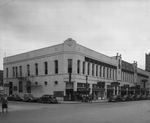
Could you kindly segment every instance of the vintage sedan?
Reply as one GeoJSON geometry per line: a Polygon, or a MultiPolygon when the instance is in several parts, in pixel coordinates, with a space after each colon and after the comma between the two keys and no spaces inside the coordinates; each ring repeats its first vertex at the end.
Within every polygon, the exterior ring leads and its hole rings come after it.
{"type": "Polygon", "coordinates": [[[24,94],[23,99],[24,97],[24,101],[29,102],[37,102],[38,100],[38,98],[33,96],[33,95],[29,93],[25,93],[27,94],[24,94]]]}
{"type": "Polygon", "coordinates": [[[138,95],[133,94],[132,96],[131,94],[131,101],[135,101],[137,96],[138,95]]]}
{"type": "Polygon", "coordinates": [[[57,99],[55,99],[57,98],[52,95],[47,94],[43,95],[43,96],[39,98],[38,102],[41,103],[58,103],[57,99]]]}
{"type": "Polygon", "coordinates": [[[111,97],[107,100],[110,102],[118,102],[123,101],[122,98],[122,96],[120,95],[115,95],[111,97]]]}
{"type": "Polygon", "coordinates": [[[24,98],[16,94],[11,94],[10,97],[9,95],[7,99],[10,101],[24,101],[24,98]]]}
{"type": "Polygon", "coordinates": [[[131,95],[125,95],[122,97],[123,101],[132,101],[132,99],[131,95]]]}

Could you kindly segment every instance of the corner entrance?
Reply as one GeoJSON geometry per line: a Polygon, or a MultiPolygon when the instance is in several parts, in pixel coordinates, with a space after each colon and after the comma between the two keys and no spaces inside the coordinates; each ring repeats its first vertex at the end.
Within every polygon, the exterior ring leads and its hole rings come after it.
{"type": "Polygon", "coordinates": [[[74,88],[73,90],[74,85],[73,82],[66,82],[66,93],[65,100],[72,101],[73,101],[74,93],[74,88]]]}
{"type": "Polygon", "coordinates": [[[66,89],[66,99],[64,100],[73,101],[73,89],[66,89]]]}

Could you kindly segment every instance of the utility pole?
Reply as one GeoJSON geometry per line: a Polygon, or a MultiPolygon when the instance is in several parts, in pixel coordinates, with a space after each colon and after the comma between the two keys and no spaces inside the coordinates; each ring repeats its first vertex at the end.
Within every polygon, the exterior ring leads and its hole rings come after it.
{"type": "Polygon", "coordinates": [[[88,76],[86,74],[86,98],[88,94],[88,76]]]}

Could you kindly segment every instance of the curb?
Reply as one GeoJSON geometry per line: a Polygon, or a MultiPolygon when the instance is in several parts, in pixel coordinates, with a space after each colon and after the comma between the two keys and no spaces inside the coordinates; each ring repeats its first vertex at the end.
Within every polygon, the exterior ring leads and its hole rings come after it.
{"type": "Polygon", "coordinates": [[[79,101],[81,102],[77,102],[75,101],[76,102],[70,101],[61,101],[57,103],[60,104],[78,104],[91,103],[104,103],[109,101],[107,100],[101,100],[99,101],[86,102],[83,102],[79,101]]]}

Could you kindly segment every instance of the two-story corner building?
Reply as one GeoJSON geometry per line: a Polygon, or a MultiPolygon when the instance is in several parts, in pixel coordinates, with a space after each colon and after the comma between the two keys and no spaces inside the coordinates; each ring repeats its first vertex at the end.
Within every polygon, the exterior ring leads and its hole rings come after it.
{"type": "MultiPolygon", "coordinates": [[[[80,45],[76,43],[73,39],[69,38],[61,44],[25,53],[4,58],[4,81],[5,89],[6,93],[11,94],[16,93],[20,95],[24,95],[26,93],[32,93],[33,95],[38,97],[44,94],[51,94],[57,97],[64,97],[68,100],[72,100],[76,99],[78,94],[93,94],[97,98],[103,99],[108,97],[112,95],[121,94],[131,93],[135,93],[134,85],[137,85],[138,76],[137,69],[137,63],[130,64],[122,60],[122,56],[117,54],[115,57],[110,57],[80,45]]],[[[149,83],[149,73],[139,71],[141,76],[148,76],[147,81],[144,83],[149,83]]],[[[144,88],[147,88],[147,84],[145,84],[144,88]]]]}

